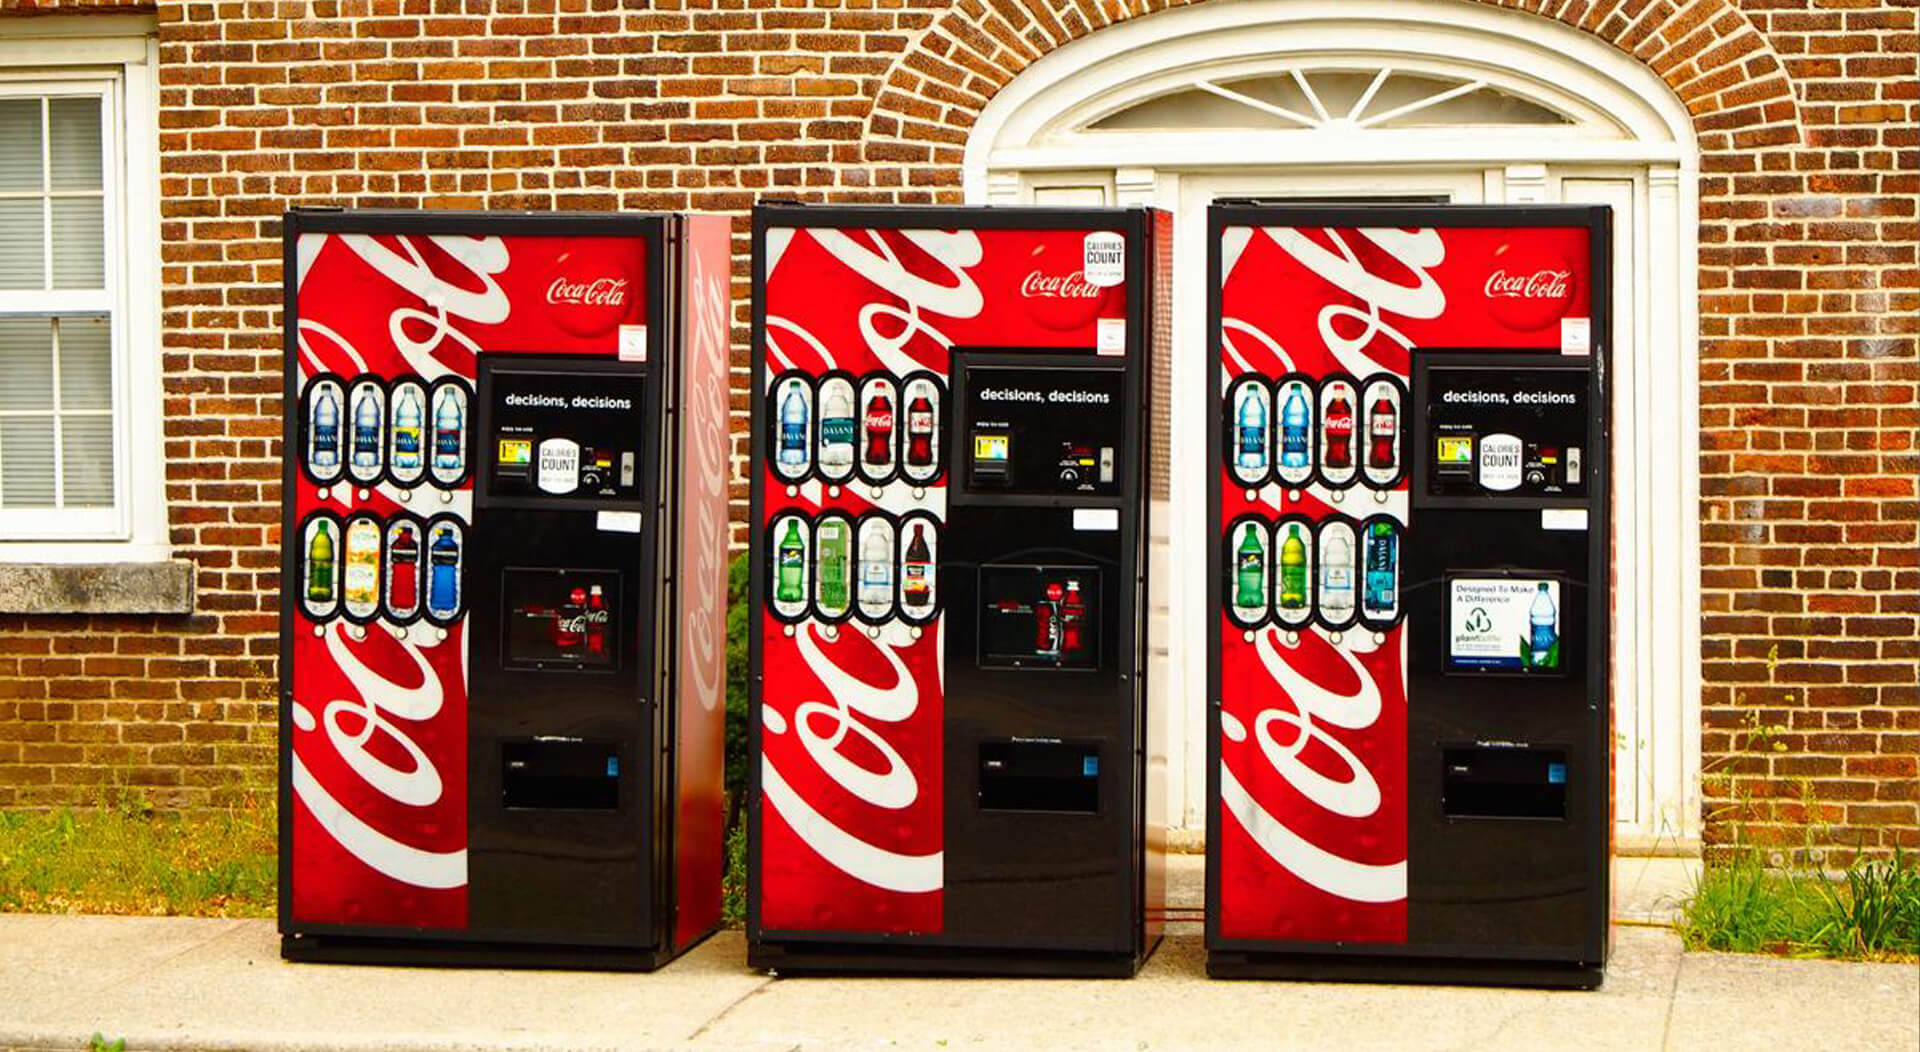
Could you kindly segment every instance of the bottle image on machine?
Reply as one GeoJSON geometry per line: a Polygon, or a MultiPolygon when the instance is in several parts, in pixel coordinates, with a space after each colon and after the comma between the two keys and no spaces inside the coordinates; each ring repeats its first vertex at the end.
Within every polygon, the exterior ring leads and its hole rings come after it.
{"type": "Polygon", "coordinates": [[[907,448],[905,464],[915,467],[928,467],[934,464],[933,442],[935,427],[934,409],[930,398],[922,392],[913,398],[907,407],[907,448]]]}
{"type": "Polygon", "coordinates": [[[464,446],[462,439],[464,413],[458,391],[450,385],[441,389],[434,408],[432,439],[433,468],[442,473],[457,473],[462,470],[464,446]]]}
{"type": "Polygon", "coordinates": [[[868,466],[875,470],[883,470],[891,466],[893,455],[894,413],[892,401],[885,391],[879,391],[868,401],[862,421],[862,427],[865,437],[864,458],[868,466]]]}
{"type": "Polygon", "coordinates": [[[381,431],[381,408],[373,387],[362,387],[354,402],[351,435],[351,461],[356,468],[373,469],[378,467],[380,459],[381,431]]]}
{"type": "Polygon", "coordinates": [[[345,528],[343,601],[348,611],[357,617],[368,617],[377,609],[379,597],[380,530],[371,518],[355,518],[345,528]]]}
{"type": "Polygon", "coordinates": [[[444,620],[453,616],[459,611],[460,595],[459,573],[461,557],[461,544],[452,525],[442,524],[434,529],[428,556],[429,568],[427,598],[428,611],[444,620]]]}
{"type": "Polygon", "coordinates": [[[882,528],[863,530],[859,548],[858,583],[858,601],[864,613],[871,618],[883,617],[890,611],[893,600],[893,547],[887,530],[882,528]]]}
{"type": "MultiPolygon", "coordinates": [[[[851,470],[855,451],[856,427],[851,387],[845,380],[835,379],[822,385],[820,420],[820,441],[819,464],[823,472],[835,476],[842,475],[851,470]]],[[[785,437],[784,419],[783,415],[783,442],[785,437]]]]}
{"type": "Polygon", "coordinates": [[[901,586],[902,604],[917,611],[923,610],[931,605],[933,569],[929,547],[925,534],[925,522],[915,522],[913,529],[913,534],[906,548],[901,586]]]}
{"type": "Polygon", "coordinates": [[[607,607],[603,587],[597,584],[590,587],[585,612],[585,643],[587,652],[597,658],[606,653],[606,640],[610,617],[610,612],[607,607]]]}
{"type": "Polygon", "coordinates": [[[555,617],[552,628],[552,643],[556,651],[563,656],[574,656],[585,646],[586,634],[587,592],[583,587],[573,587],[555,617]]]}
{"type": "Polygon", "coordinates": [[[1063,622],[1061,610],[1065,594],[1063,585],[1056,580],[1045,584],[1044,599],[1034,604],[1035,624],[1035,651],[1038,656],[1056,657],[1061,653],[1063,634],[1063,622]]]}
{"type": "Polygon", "coordinates": [[[1368,415],[1369,450],[1367,463],[1369,467],[1390,470],[1395,467],[1397,458],[1397,414],[1391,399],[1382,396],[1376,398],[1368,415]]]}
{"type": "Polygon", "coordinates": [[[1391,525],[1384,521],[1375,521],[1368,528],[1365,538],[1365,573],[1362,599],[1364,612],[1375,617],[1392,617],[1397,611],[1397,537],[1391,525]]]}
{"type": "Polygon", "coordinates": [[[1237,415],[1237,463],[1240,468],[1256,471],[1264,469],[1267,463],[1267,411],[1266,400],[1256,385],[1247,384],[1243,388],[1237,415]]]}
{"type": "Polygon", "coordinates": [[[789,519],[786,531],[776,549],[776,579],[775,600],[782,603],[804,603],[804,581],[805,545],[800,533],[798,519],[789,519]]]}
{"type": "Polygon", "coordinates": [[[1308,467],[1309,461],[1310,412],[1302,384],[1293,384],[1290,388],[1281,412],[1279,462],[1282,467],[1295,469],[1308,467]]]}
{"type": "Polygon", "coordinates": [[[779,405],[779,430],[777,458],[779,464],[788,468],[799,468],[807,462],[808,409],[802,391],[802,382],[796,379],[788,382],[779,405]]]}
{"type": "Polygon", "coordinates": [[[1265,610],[1265,548],[1257,524],[1248,522],[1236,554],[1235,592],[1234,605],[1246,609],[1265,610]]]}
{"type": "Polygon", "coordinates": [[[410,475],[421,470],[423,466],[423,431],[424,415],[416,388],[408,386],[403,388],[394,410],[392,442],[392,466],[397,473],[410,475]]]}
{"type": "Polygon", "coordinates": [[[1322,423],[1325,440],[1324,465],[1331,469],[1347,469],[1353,467],[1353,442],[1355,423],[1352,405],[1343,394],[1336,393],[1328,404],[1322,423]]]}
{"type": "Polygon", "coordinates": [[[1326,621],[1341,625],[1353,615],[1355,601],[1354,586],[1353,548],[1345,529],[1329,534],[1322,552],[1318,603],[1320,611],[1326,621]]]}
{"type": "Polygon", "coordinates": [[[334,566],[334,544],[328,522],[323,519],[315,524],[315,531],[308,545],[307,560],[308,575],[306,594],[310,603],[329,604],[334,600],[335,577],[334,566]]]}
{"type": "Polygon", "coordinates": [[[341,448],[340,439],[340,406],[330,385],[321,389],[314,401],[312,413],[310,466],[317,471],[329,472],[339,465],[341,448]]]}
{"type": "Polygon", "coordinates": [[[1067,580],[1065,595],[1060,605],[1060,649],[1063,654],[1077,654],[1084,648],[1085,604],[1078,579],[1067,580]]]}
{"type": "Polygon", "coordinates": [[[823,614],[838,617],[850,605],[851,527],[844,519],[830,518],[821,521],[816,528],[816,556],[818,589],[817,604],[823,614]]]}
{"type": "Polygon", "coordinates": [[[412,616],[419,604],[418,579],[421,551],[416,529],[410,524],[403,522],[393,526],[388,546],[387,605],[390,614],[399,617],[412,616]]]}
{"type": "Polygon", "coordinates": [[[1278,604],[1281,610],[1302,611],[1307,608],[1307,557],[1305,543],[1300,534],[1301,527],[1297,524],[1289,524],[1288,535],[1280,546],[1280,592],[1278,604]]]}
{"type": "Polygon", "coordinates": [[[1558,666],[1558,613],[1547,582],[1540,582],[1529,612],[1530,628],[1528,666],[1539,668],[1552,668],[1558,666]]]}

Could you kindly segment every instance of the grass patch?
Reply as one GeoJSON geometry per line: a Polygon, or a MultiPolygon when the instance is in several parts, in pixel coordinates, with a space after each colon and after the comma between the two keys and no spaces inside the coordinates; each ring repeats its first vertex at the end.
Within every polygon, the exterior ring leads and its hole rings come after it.
{"type": "Polygon", "coordinates": [[[1837,880],[1807,869],[1777,870],[1767,868],[1755,852],[1742,852],[1729,863],[1704,869],[1677,925],[1687,949],[1897,962],[1920,959],[1920,868],[1913,857],[1902,852],[1887,860],[1858,860],[1837,880]]]}
{"type": "Polygon", "coordinates": [[[273,916],[277,891],[277,833],[272,805],[256,803],[226,811],[158,815],[133,797],[112,808],[0,813],[0,911],[240,917],[273,916]]]}

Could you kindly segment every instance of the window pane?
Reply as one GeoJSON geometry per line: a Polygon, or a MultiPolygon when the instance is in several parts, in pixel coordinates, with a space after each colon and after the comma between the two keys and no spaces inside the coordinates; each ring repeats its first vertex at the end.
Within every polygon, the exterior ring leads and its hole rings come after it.
{"type": "Polygon", "coordinates": [[[99,197],[86,198],[56,198],[52,202],[53,284],[55,288],[85,288],[96,289],[104,287],[103,272],[103,203],[99,197]]]}
{"type": "Polygon", "coordinates": [[[0,410],[48,411],[52,409],[52,353],[51,322],[48,318],[0,317],[0,400],[0,410]]]}
{"type": "Polygon", "coordinates": [[[0,505],[9,509],[27,507],[52,507],[54,502],[53,419],[49,417],[0,417],[0,505]]]}
{"type": "Polygon", "coordinates": [[[41,101],[37,99],[0,99],[0,191],[39,191],[43,189],[41,147],[41,101]]]}
{"type": "Polygon", "coordinates": [[[113,501],[112,418],[102,415],[64,415],[61,419],[64,493],[62,507],[112,507],[113,501]]]}
{"type": "Polygon", "coordinates": [[[0,289],[45,289],[45,220],[42,199],[0,200],[0,289]]]}
{"type": "Polygon", "coordinates": [[[96,98],[69,98],[49,100],[48,122],[51,187],[56,190],[98,189],[102,187],[101,134],[100,100],[96,98]]]}
{"type": "Polygon", "coordinates": [[[103,410],[112,408],[112,385],[109,326],[104,316],[66,316],[58,320],[61,408],[67,410],[103,410]]]}

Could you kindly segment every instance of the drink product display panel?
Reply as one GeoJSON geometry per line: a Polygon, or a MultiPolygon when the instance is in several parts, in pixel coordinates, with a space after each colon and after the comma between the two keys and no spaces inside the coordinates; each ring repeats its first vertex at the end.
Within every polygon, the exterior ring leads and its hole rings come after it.
{"type": "Polygon", "coordinates": [[[282,953],[301,960],[653,967],[696,941],[718,922],[723,543],[682,536],[674,522],[724,519],[726,223],[661,216],[537,216],[318,210],[287,215],[285,552],[281,642],[281,908],[282,953]]]}
{"type": "Polygon", "coordinates": [[[748,932],[751,961],[785,971],[843,969],[1129,974],[1148,950],[1143,704],[1144,405],[1147,379],[1150,248],[1165,232],[1146,211],[767,208],[756,211],[752,693],[748,932]]]}
{"type": "Polygon", "coordinates": [[[1210,972],[1224,976],[1453,979],[1577,986],[1597,983],[1605,955],[1608,735],[1605,454],[1608,220],[1606,209],[1302,205],[1220,203],[1210,211],[1210,337],[1217,359],[1209,518],[1218,535],[1210,550],[1208,936],[1210,972]]]}

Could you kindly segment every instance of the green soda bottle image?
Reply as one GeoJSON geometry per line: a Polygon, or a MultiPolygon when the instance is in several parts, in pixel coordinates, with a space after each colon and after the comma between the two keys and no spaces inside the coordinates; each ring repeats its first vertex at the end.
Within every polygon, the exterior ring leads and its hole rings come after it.
{"type": "Polygon", "coordinates": [[[1282,544],[1280,558],[1280,578],[1281,590],[1279,604],[1282,609],[1301,610],[1306,607],[1307,597],[1306,549],[1297,525],[1290,525],[1288,536],[1282,544]]]}
{"type": "Polygon", "coordinates": [[[804,601],[803,585],[805,550],[797,519],[790,519],[786,531],[777,548],[776,559],[777,581],[775,595],[776,601],[783,603],[796,603],[804,601]]]}
{"type": "Polygon", "coordinates": [[[309,546],[307,598],[317,603],[330,603],[334,597],[334,546],[327,522],[323,520],[315,524],[315,532],[309,546]]]}
{"type": "Polygon", "coordinates": [[[818,587],[818,601],[821,608],[836,615],[849,604],[850,531],[847,522],[837,519],[829,519],[820,524],[816,532],[818,587]]]}
{"type": "Polygon", "coordinates": [[[1264,547],[1255,524],[1248,523],[1237,552],[1236,565],[1236,585],[1234,605],[1244,608],[1263,608],[1265,604],[1265,562],[1264,547]]]}

